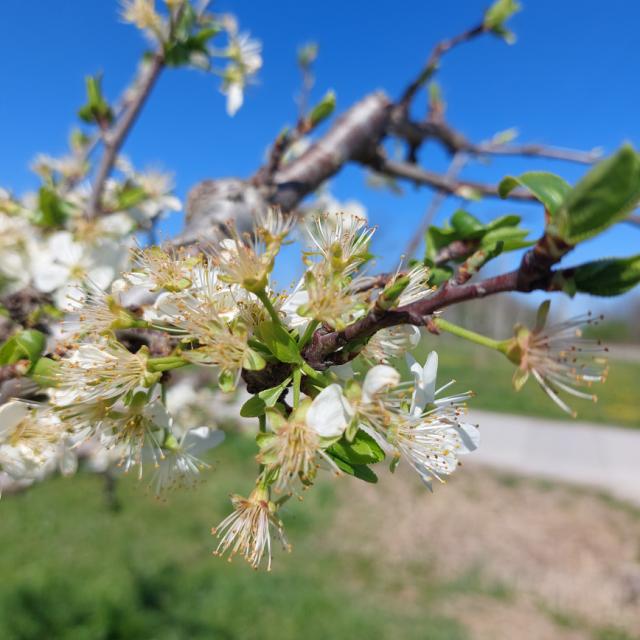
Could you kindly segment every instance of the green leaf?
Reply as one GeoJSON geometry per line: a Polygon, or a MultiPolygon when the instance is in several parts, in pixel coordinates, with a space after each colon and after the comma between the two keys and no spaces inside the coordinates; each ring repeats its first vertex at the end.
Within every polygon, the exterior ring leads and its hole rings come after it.
{"type": "Polygon", "coordinates": [[[90,124],[95,123],[102,123],[110,124],[113,120],[114,115],[112,110],[102,93],[101,83],[103,77],[99,74],[95,76],[87,76],[85,79],[87,95],[87,103],[80,108],[77,115],[84,121],[90,124]]]}
{"type": "Polygon", "coordinates": [[[235,390],[236,384],[236,377],[232,371],[224,370],[219,373],[218,378],[218,384],[221,390],[226,393],[230,392],[235,390]]]}
{"type": "Polygon", "coordinates": [[[429,280],[429,284],[434,286],[438,286],[448,280],[453,276],[453,268],[445,266],[443,267],[431,267],[430,271],[429,280]]]}
{"type": "Polygon", "coordinates": [[[207,45],[208,41],[219,33],[221,29],[216,26],[210,26],[202,29],[196,34],[193,37],[193,41],[195,42],[203,48],[207,45]]]}
{"type": "Polygon", "coordinates": [[[509,215],[501,216],[492,220],[484,226],[485,231],[489,232],[493,231],[497,229],[508,227],[517,227],[521,221],[521,217],[517,215],[511,214],[509,215]]]}
{"type": "Polygon", "coordinates": [[[536,322],[534,328],[534,332],[538,332],[542,331],[546,323],[550,309],[551,300],[544,300],[540,305],[537,311],[536,318],[536,322]]]}
{"type": "Polygon", "coordinates": [[[275,406],[283,391],[287,388],[291,381],[291,377],[289,377],[280,384],[274,387],[261,391],[247,400],[240,409],[240,415],[243,417],[257,417],[265,413],[266,409],[275,406]]]}
{"type": "Polygon", "coordinates": [[[0,365],[14,364],[20,360],[29,360],[32,368],[41,356],[45,349],[46,345],[46,338],[44,334],[36,330],[25,330],[16,334],[6,341],[0,348],[0,365]]]}
{"type": "Polygon", "coordinates": [[[121,210],[127,210],[139,204],[148,198],[146,191],[142,187],[128,184],[124,186],[117,196],[117,207],[121,210]]]}
{"type": "Polygon", "coordinates": [[[334,112],[336,105],[336,96],[334,90],[329,90],[318,104],[314,106],[308,117],[310,124],[313,128],[329,117],[334,112]]]}
{"type": "Polygon", "coordinates": [[[640,282],[640,254],[627,258],[609,258],[583,264],[576,267],[573,277],[577,291],[597,296],[615,296],[627,292],[640,282]]]}
{"type": "Polygon", "coordinates": [[[503,242],[502,251],[504,252],[511,251],[530,246],[535,243],[524,240],[529,232],[524,229],[520,229],[516,227],[502,227],[489,232],[482,237],[480,244],[481,248],[486,248],[494,246],[499,242],[503,242]]]}
{"type": "Polygon", "coordinates": [[[554,174],[546,172],[527,172],[517,177],[509,176],[506,177],[499,183],[498,190],[500,197],[505,198],[519,185],[527,190],[538,200],[544,204],[549,213],[553,216],[568,194],[571,190],[571,186],[562,178],[554,174]]]}
{"type": "Polygon", "coordinates": [[[485,13],[484,19],[483,23],[486,29],[502,37],[510,44],[515,41],[515,36],[511,31],[506,28],[505,23],[516,13],[521,10],[521,5],[515,0],[496,0],[485,13]]]}
{"type": "Polygon", "coordinates": [[[377,483],[378,479],[376,474],[366,465],[352,465],[338,457],[329,454],[334,461],[337,467],[346,474],[356,477],[370,483],[377,483]]]}
{"type": "Polygon", "coordinates": [[[618,152],[599,163],[586,174],[566,197],[554,217],[554,223],[560,238],[571,244],[593,237],[624,217],[635,208],[640,200],[640,157],[630,145],[624,145],[618,152]]]}
{"type": "Polygon", "coordinates": [[[58,362],[46,357],[41,357],[33,364],[30,370],[30,378],[42,387],[50,387],[55,386],[59,383],[59,378],[57,374],[61,364],[58,362]]]}
{"type": "Polygon", "coordinates": [[[448,245],[455,240],[458,239],[458,232],[454,229],[441,228],[434,226],[430,226],[425,235],[426,253],[426,258],[434,262],[438,250],[448,245]]]}
{"type": "Polygon", "coordinates": [[[374,439],[362,430],[358,430],[353,440],[349,443],[344,437],[327,449],[329,453],[352,465],[366,465],[382,461],[385,456],[384,452],[374,439]]]}
{"type": "Polygon", "coordinates": [[[282,326],[271,321],[263,321],[259,327],[259,332],[263,341],[272,354],[276,357],[278,361],[293,364],[302,364],[303,360],[299,352],[298,346],[295,340],[282,326]]]}
{"type": "Polygon", "coordinates": [[[266,362],[264,358],[255,350],[248,348],[244,356],[242,365],[244,369],[253,370],[261,370],[265,368],[266,362]]]}
{"type": "Polygon", "coordinates": [[[458,234],[459,238],[465,238],[474,237],[474,234],[481,233],[484,229],[484,225],[476,218],[465,210],[459,209],[452,216],[450,220],[451,225],[458,234]]]}
{"type": "Polygon", "coordinates": [[[40,188],[38,198],[38,209],[34,217],[35,224],[46,227],[59,227],[64,225],[71,212],[71,207],[54,191],[44,186],[40,188]]]}

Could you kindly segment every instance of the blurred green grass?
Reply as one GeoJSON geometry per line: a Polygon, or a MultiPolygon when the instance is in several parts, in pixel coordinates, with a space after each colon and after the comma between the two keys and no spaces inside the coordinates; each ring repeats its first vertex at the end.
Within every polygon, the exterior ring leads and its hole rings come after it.
{"type": "Polygon", "coordinates": [[[210,554],[216,543],[208,531],[229,512],[228,493],[250,491],[255,473],[255,444],[248,437],[234,436],[217,451],[217,470],[207,473],[207,481],[194,490],[177,493],[165,504],[148,495],[134,478],[120,479],[117,489],[124,508],[114,513],[104,499],[102,477],[82,474],[71,479],[55,478],[22,494],[3,497],[0,536],[0,639],[5,640],[98,640],[299,639],[344,638],[461,640],[467,637],[458,622],[437,614],[437,594],[484,587],[474,576],[450,585],[432,581],[424,569],[414,582],[430,606],[410,604],[403,600],[401,579],[380,575],[374,559],[357,555],[335,555],[328,542],[336,499],[331,484],[320,482],[301,503],[291,500],[283,515],[294,550],[291,556],[276,548],[273,572],[255,572],[239,558],[231,564],[210,554]]]}
{"type": "MultiPolygon", "coordinates": [[[[515,392],[511,383],[514,367],[503,355],[481,346],[444,336],[423,339],[416,352],[416,357],[422,362],[430,350],[437,350],[439,355],[438,382],[442,384],[450,379],[457,379],[456,389],[472,389],[477,395],[469,403],[472,408],[508,413],[572,420],[567,414],[558,408],[532,378],[520,392],[515,392]]],[[[638,390],[640,379],[640,363],[609,360],[609,376],[604,384],[596,384],[591,388],[598,397],[597,403],[565,395],[569,405],[578,412],[578,419],[611,425],[617,425],[632,428],[640,428],[640,396],[638,390]]]]}

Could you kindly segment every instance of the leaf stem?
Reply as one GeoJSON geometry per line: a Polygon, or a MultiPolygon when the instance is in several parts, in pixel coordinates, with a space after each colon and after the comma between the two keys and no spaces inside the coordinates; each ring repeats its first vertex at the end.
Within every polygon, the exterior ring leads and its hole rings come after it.
{"type": "Polygon", "coordinates": [[[434,324],[440,329],[452,334],[483,346],[503,352],[505,352],[505,341],[499,341],[467,329],[450,322],[442,318],[434,318],[434,324]]]}
{"type": "Polygon", "coordinates": [[[281,319],[279,315],[273,305],[268,295],[264,289],[255,292],[256,295],[261,301],[267,310],[272,319],[274,323],[278,325],[282,325],[281,319]]]}
{"type": "Polygon", "coordinates": [[[300,400],[300,390],[302,374],[302,370],[300,368],[296,368],[293,372],[293,404],[294,408],[298,407],[300,400]]]}
{"type": "Polygon", "coordinates": [[[308,324],[298,343],[299,348],[302,349],[309,341],[313,335],[319,323],[317,320],[311,320],[308,324]]]}
{"type": "Polygon", "coordinates": [[[180,356],[174,355],[175,356],[170,356],[151,358],[147,359],[147,367],[150,372],[161,372],[189,365],[190,363],[180,356]]]}

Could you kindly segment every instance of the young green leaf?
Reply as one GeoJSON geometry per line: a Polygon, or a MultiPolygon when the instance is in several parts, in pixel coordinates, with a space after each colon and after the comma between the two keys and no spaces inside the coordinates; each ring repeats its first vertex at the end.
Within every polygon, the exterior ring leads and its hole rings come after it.
{"type": "Polygon", "coordinates": [[[385,456],[384,452],[373,438],[363,431],[359,429],[351,442],[349,442],[344,438],[333,444],[327,451],[336,457],[352,465],[363,465],[370,464],[382,461],[385,456]]]}
{"type": "Polygon", "coordinates": [[[240,409],[240,415],[243,417],[257,417],[265,413],[267,408],[274,407],[282,393],[292,381],[290,376],[280,384],[274,387],[261,391],[247,400],[240,409]]]}
{"type": "Polygon", "coordinates": [[[541,202],[553,217],[556,211],[562,203],[567,195],[571,191],[571,187],[567,182],[557,175],[551,173],[534,171],[525,173],[517,177],[511,176],[505,177],[500,183],[498,187],[498,191],[501,198],[505,198],[516,188],[520,186],[529,191],[537,200],[541,202]]]}
{"type": "Polygon", "coordinates": [[[488,232],[507,227],[517,227],[521,221],[521,217],[513,214],[508,214],[510,215],[501,216],[494,219],[487,223],[484,227],[485,231],[488,232]]]}
{"type": "Polygon", "coordinates": [[[233,372],[226,370],[224,370],[219,373],[218,378],[218,384],[221,390],[226,393],[230,392],[235,390],[237,380],[233,372]]]}
{"type": "Polygon", "coordinates": [[[515,0],[496,0],[485,13],[484,20],[484,27],[488,30],[503,38],[507,43],[512,44],[515,40],[515,36],[510,30],[506,28],[505,23],[516,13],[521,10],[521,5],[515,0]]]}
{"type": "Polygon", "coordinates": [[[484,225],[476,218],[465,210],[459,209],[452,216],[450,222],[454,230],[458,233],[458,237],[461,239],[476,237],[476,234],[481,234],[484,229],[484,225]]]}
{"type": "Polygon", "coordinates": [[[52,190],[43,186],[38,193],[38,209],[34,216],[33,220],[35,224],[45,227],[62,227],[71,213],[71,209],[70,205],[60,198],[60,196],[52,190]]]}
{"type": "Polygon", "coordinates": [[[334,91],[332,90],[327,92],[319,103],[315,105],[308,117],[309,122],[312,127],[316,126],[326,119],[331,116],[336,106],[336,96],[334,91]]]}
{"type": "Polygon", "coordinates": [[[378,479],[376,474],[366,465],[353,465],[329,453],[330,456],[340,470],[347,474],[358,478],[370,483],[377,483],[378,479]]]}
{"type": "Polygon", "coordinates": [[[6,341],[0,348],[0,365],[14,364],[20,360],[29,360],[31,367],[38,361],[45,349],[46,345],[46,336],[37,330],[25,330],[16,334],[6,341]]]}
{"type": "Polygon", "coordinates": [[[530,246],[534,243],[524,239],[530,233],[524,229],[520,229],[516,227],[501,227],[487,233],[482,238],[480,244],[481,248],[487,248],[495,246],[498,242],[502,242],[502,252],[511,251],[530,246]]]}
{"type": "Polygon", "coordinates": [[[260,370],[264,369],[266,365],[266,361],[259,352],[249,347],[245,352],[242,364],[243,368],[249,370],[260,370]]]}
{"type": "Polygon", "coordinates": [[[114,115],[112,110],[102,93],[101,83],[102,79],[101,75],[94,76],[86,76],[87,103],[80,108],[78,112],[79,117],[87,123],[110,124],[113,120],[114,115]]]}
{"type": "Polygon", "coordinates": [[[577,291],[597,296],[615,296],[627,292],[640,282],[640,254],[627,258],[609,258],[583,264],[575,268],[573,278],[577,291]]]}
{"type": "Polygon", "coordinates": [[[146,192],[142,187],[129,184],[125,184],[117,195],[117,205],[119,210],[126,210],[136,206],[142,202],[148,197],[146,192]]]}
{"type": "Polygon", "coordinates": [[[260,324],[259,329],[260,336],[267,347],[274,356],[281,362],[296,364],[302,364],[302,358],[299,352],[298,346],[295,340],[282,326],[271,321],[265,321],[260,324]]]}
{"type": "Polygon", "coordinates": [[[640,200],[640,157],[630,145],[624,145],[618,152],[599,163],[585,175],[565,198],[554,216],[554,223],[558,236],[570,245],[595,236],[622,218],[635,208],[640,200]]]}

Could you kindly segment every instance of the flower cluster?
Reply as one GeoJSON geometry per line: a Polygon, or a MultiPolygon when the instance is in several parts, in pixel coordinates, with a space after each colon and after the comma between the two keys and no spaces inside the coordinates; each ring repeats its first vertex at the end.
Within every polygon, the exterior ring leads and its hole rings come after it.
{"type": "MultiPolygon", "coordinates": [[[[147,229],[166,212],[180,210],[180,201],[171,194],[173,186],[170,176],[154,171],[137,173],[124,159],[120,164],[121,178],[107,180],[103,200],[104,215],[91,219],[85,216],[91,191],[86,180],[89,165],[72,170],[70,158],[60,160],[40,156],[34,167],[45,183],[38,192],[17,199],[7,192],[0,191],[0,294],[7,294],[30,287],[50,297],[57,309],[65,308],[69,294],[78,292],[86,283],[103,290],[109,287],[122,269],[126,267],[136,231],[147,229]]],[[[72,158],[78,162],[88,152],[90,141],[74,141],[72,158]]]]}
{"type": "Polygon", "coordinates": [[[154,0],[123,0],[121,14],[123,21],[132,24],[142,31],[152,43],[161,47],[168,63],[176,66],[186,65],[218,75],[222,78],[221,91],[226,97],[228,114],[233,117],[242,105],[246,86],[251,83],[262,65],[261,43],[240,30],[235,16],[229,14],[215,15],[207,11],[208,1],[193,4],[188,0],[165,0],[166,12],[157,10],[154,0]],[[223,34],[226,38],[226,45],[215,47],[209,44],[209,39],[216,39],[223,34]],[[226,65],[221,68],[214,67],[214,60],[222,60],[226,65]]]}
{"type": "MultiPolygon", "coordinates": [[[[420,264],[379,278],[367,275],[373,229],[355,215],[311,215],[306,220],[302,258],[306,273],[290,292],[276,291],[272,276],[275,260],[293,228],[294,218],[272,209],[256,218],[253,233],[241,233],[234,227],[202,253],[162,246],[135,247],[130,251],[129,266],[106,290],[92,276],[74,291],[57,353],[36,362],[39,379],[50,385],[48,405],[28,405],[16,401],[2,407],[4,421],[0,437],[0,469],[17,480],[33,481],[57,466],[66,471],[83,448],[100,453],[126,471],[135,469],[140,478],[149,464],[154,468],[149,482],[159,495],[177,485],[192,485],[208,465],[198,455],[220,443],[224,434],[208,422],[212,416],[193,407],[220,406],[210,388],[206,399],[192,387],[193,374],[171,387],[169,371],[188,367],[212,381],[207,372],[214,372],[220,392],[234,392],[243,380],[249,393],[239,415],[258,419],[257,450],[258,476],[249,497],[232,496],[233,511],[213,532],[220,537],[216,555],[243,556],[254,568],[271,566],[272,534],[289,550],[279,512],[288,499],[312,487],[322,469],[335,476],[351,475],[366,481],[376,481],[372,465],[388,459],[392,472],[403,460],[429,488],[455,471],[462,457],[479,447],[479,429],[464,418],[471,392],[448,394],[453,381],[437,386],[438,356],[432,351],[422,365],[411,354],[421,337],[419,328],[405,324],[382,327],[372,335],[339,342],[326,365],[313,368],[308,353],[325,334],[343,332],[357,321],[404,309],[433,295],[429,269],[420,264]],[[400,372],[403,357],[407,376],[400,372]]],[[[567,390],[564,379],[595,380],[599,376],[590,368],[577,369],[564,338],[575,329],[573,322],[543,333],[541,324],[532,331],[520,329],[515,339],[498,345],[520,368],[540,379],[548,392],[552,384],[567,390]]]]}

